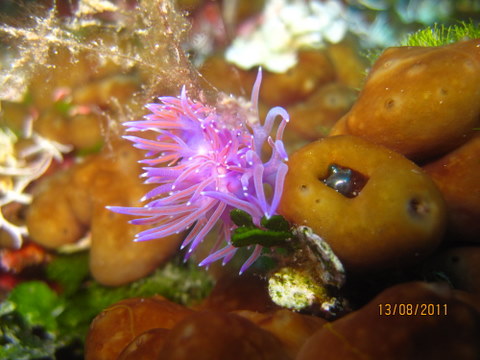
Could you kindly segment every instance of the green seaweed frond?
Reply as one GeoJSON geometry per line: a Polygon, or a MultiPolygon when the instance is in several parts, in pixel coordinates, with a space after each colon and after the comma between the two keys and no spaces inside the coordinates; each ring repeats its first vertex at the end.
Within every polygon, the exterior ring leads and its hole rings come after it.
{"type": "Polygon", "coordinates": [[[264,216],[261,220],[261,228],[254,224],[251,216],[243,210],[235,209],[230,212],[231,219],[238,227],[232,232],[231,241],[232,245],[236,247],[244,247],[252,245],[260,245],[266,247],[272,247],[286,245],[286,242],[293,237],[293,236],[290,230],[290,225],[281,215],[275,215],[268,218],[264,216]]]}
{"type": "Polygon", "coordinates": [[[480,38],[480,24],[474,23],[471,19],[469,22],[460,22],[454,25],[448,26],[436,24],[430,27],[420,30],[409,35],[401,42],[401,45],[406,46],[440,46],[449,44],[464,40],[480,38]]]}

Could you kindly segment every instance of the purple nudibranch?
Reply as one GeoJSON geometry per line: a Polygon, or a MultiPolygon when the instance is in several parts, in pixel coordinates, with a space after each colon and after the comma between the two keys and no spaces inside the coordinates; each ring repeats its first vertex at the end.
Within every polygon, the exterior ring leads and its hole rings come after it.
{"type": "MultiPolygon", "coordinates": [[[[141,199],[146,203],[143,207],[107,206],[114,212],[136,216],[130,223],[152,225],[151,229],[139,232],[134,241],[142,241],[158,239],[190,229],[181,246],[188,247],[187,259],[216,224],[220,222],[220,230],[215,244],[206,258],[200,262],[200,266],[207,266],[213,262],[222,259],[224,265],[234,256],[237,250],[230,242],[231,233],[235,226],[229,215],[232,209],[240,209],[250,214],[255,224],[259,226],[261,218],[275,215],[283,192],[284,181],[288,168],[286,163],[288,159],[282,140],[284,129],[290,117],[284,108],[278,107],[270,109],[262,126],[258,114],[258,99],[262,75],[260,68],[253,88],[250,103],[247,108],[237,100],[238,111],[219,111],[221,104],[214,108],[189,99],[184,86],[179,97],[159,97],[160,102],[146,105],[151,112],[143,120],[124,122],[128,132],[156,132],[155,140],[129,135],[123,137],[133,142],[134,147],[147,151],[141,163],[145,165],[142,177],[146,177],[146,183],[158,185],[141,199]],[[271,154],[265,161],[261,151],[266,141],[271,146],[271,154]],[[281,118],[274,139],[270,134],[277,116],[281,118]],[[271,188],[269,197],[265,191],[265,184],[271,188]]],[[[240,269],[241,274],[259,257],[263,246],[255,245],[249,257],[240,269]]]]}

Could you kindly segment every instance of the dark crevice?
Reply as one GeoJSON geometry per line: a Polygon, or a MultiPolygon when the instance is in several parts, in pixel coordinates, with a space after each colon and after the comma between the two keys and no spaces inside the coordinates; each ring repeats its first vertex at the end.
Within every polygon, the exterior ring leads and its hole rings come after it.
{"type": "Polygon", "coordinates": [[[348,198],[353,198],[357,196],[361,191],[368,181],[368,177],[357,171],[353,169],[347,167],[343,167],[337,164],[332,164],[329,166],[329,170],[327,178],[323,179],[318,179],[330,187],[348,198]]]}

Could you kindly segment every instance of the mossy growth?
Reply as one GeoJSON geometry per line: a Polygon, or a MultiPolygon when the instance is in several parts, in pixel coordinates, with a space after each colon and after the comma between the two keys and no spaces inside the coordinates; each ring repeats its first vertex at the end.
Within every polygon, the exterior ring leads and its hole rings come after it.
{"type": "Polygon", "coordinates": [[[440,46],[449,44],[464,40],[480,38],[480,24],[472,22],[472,20],[468,22],[460,22],[457,24],[449,26],[436,24],[413,33],[406,37],[401,43],[402,46],[440,46]]]}
{"type": "Polygon", "coordinates": [[[299,311],[312,306],[315,304],[320,305],[325,302],[330,300],[325,287],[313,278],[309,272],[301,269],[290,267],[284,267],[270,276],[268,286],[270,296],[273,302],[280,306],[299,311]]]}
{"type": "MultiPolygon", "coordinates": [[[[407,35],[397,46],[441,46],[446,45],[460,41],[465,40],[480,38],[480,24],[471,20],[467,22],[461,20],[456,24],[451,25],[439,24],[435,24],[407,35]]],[[[377,48],[365,52],[364,55],[372,65],[377,60],[382,53],[384,49],[377,48]]]]}

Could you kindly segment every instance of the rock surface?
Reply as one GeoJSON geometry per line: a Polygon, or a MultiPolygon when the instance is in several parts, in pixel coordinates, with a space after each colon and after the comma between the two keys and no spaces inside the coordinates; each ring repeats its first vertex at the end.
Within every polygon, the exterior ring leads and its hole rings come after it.
{"type": "Polygon", "coordinates": [[[423,170],[401,155],[397,153],[358,137],[350,136],[335,136],[313,142],[292,154],[289,160],[289,170],[286,177],[284,193],[280,205],[280,213],[293,223],[308,226],[328,243],[348,271],[368,271],[393,267],[404,267],[429,255],[439,245],[444,232],[446,217],[445,203],[439,190],[423,170]],[[329,168],[333,164],[358,174],[357,179],[354,175],[342,185],[351,186],[351,191],[345,195],[326,184],[329,168]]]}
{"type": "Polygon", "coordinates": [[[358,100],[349,112],[332,128],[331,135],[346,134],[359,136],[397,151],[414,160],[422,160],[447,153],[469,139],[480,121],[480,38],[439,47],[401,47],[387,48],[375,63],[360,94],[358,100]]]}
{"type": "Polygon", "coordinates": [[[417,359],[448,359],[471,360],[477,359],[480,352],[480,314],[477,309],[462,300],[462,293],[445,286],[416,282],[401,284],[385,290],[364,307],[332,323],[325,325],[306,341],[296,360],[337,359],[351,360],[370,359],[408,360],[417,359]]]}

